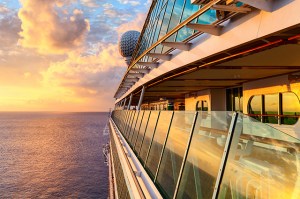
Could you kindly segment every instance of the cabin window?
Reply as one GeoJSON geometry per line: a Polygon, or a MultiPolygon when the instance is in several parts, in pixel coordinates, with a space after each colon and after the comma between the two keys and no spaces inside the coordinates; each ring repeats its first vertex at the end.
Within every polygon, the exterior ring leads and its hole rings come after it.
{"type": "Polygon", "coordinates": [[[200,100],[202,101],[197,101],[196,106],[196,111],[208,111],[208,104],[206,100],[200,100]]]}
{"type": "Polygon", "coordinates": [[[296,124],[300,115],[300,107],[299,100],[296,94],[292,92],[287,92],[283,93],[271,94],[264,95],[260,95],[252,96],[249,101],[248,106],[248,114],[252,117],[265,123],[279,124],[292,125],[296,124]]]}
{"type": "Polygon", "coordinates": [[[239,88],[231,88],[226,90],[226,101],[227,111],[236,111],[243,112],[243,91],[242,87],[237,87],[239,88]]]}
{"type": "Polygon", "coordinates": [[[300,115],[300,107],[299,100],[296,94],[292,93],[293,92],[289,92],[287,93],[282,93],[282,114],[288,117],[282,117],[281,122],[283,124],[291,125],[296,124],[300,115]]]}

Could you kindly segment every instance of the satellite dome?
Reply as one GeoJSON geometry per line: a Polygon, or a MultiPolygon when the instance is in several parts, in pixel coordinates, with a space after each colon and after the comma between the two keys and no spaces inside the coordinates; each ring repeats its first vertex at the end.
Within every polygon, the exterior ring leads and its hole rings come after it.
{"type": "Polygon", "coordinates": [[[131,59],[132,55],[136,47],[140,34],[140,32],[132,30],[124,33],[121,37],[119,44],[119,51],[122,56],[126,58],[126,62],[129,66],[131,59]]]}

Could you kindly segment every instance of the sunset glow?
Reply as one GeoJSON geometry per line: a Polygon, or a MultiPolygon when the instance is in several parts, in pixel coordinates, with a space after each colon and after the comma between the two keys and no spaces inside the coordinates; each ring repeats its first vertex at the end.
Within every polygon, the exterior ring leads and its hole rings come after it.
{"type": "Polygon", "coordinates": [[[110,2],[91,0],[70,0],[66,1],[58,0],[52,1],[30,0],[0,1],[0,111],[107,111],[109,107],[113,107],[113,95],[126,69],[126,65],[118,50],[118,40],[122,33],[128,30],[141,30],[150,2],[138,0],[126,1],[121,0],[110,2]]]}

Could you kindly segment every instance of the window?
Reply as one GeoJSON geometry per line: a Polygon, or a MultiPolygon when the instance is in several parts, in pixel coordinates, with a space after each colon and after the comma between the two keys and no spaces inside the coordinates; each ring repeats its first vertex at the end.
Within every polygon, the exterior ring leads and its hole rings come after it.
{"type": "Polygon", "coordinates": [[[242,87],[237,87],[239,88],[235,88],[227,89],[226,92],[226,101],[227,111],[236,111],[243,112],[243,91],[242,87]]]}
{"type": "Polygon", "coordinates": [[[248,114],[252,117],[265,123],[280,124],[292,125],[296,124],[300,115],[300,105],[299,100],[296,94],[292,92],[287,92],[283,93],[271,94],[264,95],[260,95],[252,96],[249,101],[248,106],[248,114]]]}
{"type": "Polygon", "coordinates": [[[202,101],[197,101],[196,106],[196,111],[208,111],[208,104],[206,100],[200,100],[202,101]]]}
{"type": "Polygon", "coordinates": [[[300,115],[300,109],[299,100],[296,94],[290,92],[288,93],[282,93],[282,115],[287,116],[281,118],[281,123],[284,124],[291,125],[296,124],[300,115]]]}
{"type": "Polygon", "coordinates": [[[254,96],[250,98],[250,102],[248,106],[248,113],[254,118],[258,120],[261,120],[261,116],[259,115],[262,115],[262,96],[254,96]]]}

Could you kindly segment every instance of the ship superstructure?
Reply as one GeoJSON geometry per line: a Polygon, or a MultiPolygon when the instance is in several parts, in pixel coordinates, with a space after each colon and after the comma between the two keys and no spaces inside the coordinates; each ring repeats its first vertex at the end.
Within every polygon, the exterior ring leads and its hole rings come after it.
{"type": "MultiPolygon", "coordinates": [[[[110,121],[110,168],[114,190],[111,197],[120,198],[275,198],[300,198],[300,122],[298,122],[300,114],[300,11],[300,0],[157,0],[153,0],[142,31],[133,54],[126,53],[128,68],[115,94],[116,102],[110,121]]],[[[131,40],[136,42],[136,36],[131,40]]]]}

